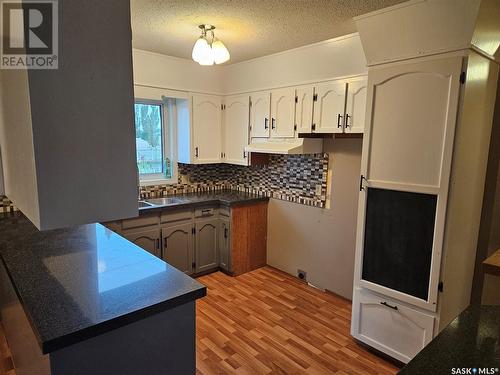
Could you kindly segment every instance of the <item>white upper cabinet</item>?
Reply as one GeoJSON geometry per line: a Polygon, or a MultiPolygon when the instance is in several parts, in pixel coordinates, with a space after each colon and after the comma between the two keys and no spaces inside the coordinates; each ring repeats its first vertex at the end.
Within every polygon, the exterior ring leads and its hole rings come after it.
{"type": "Polygon", "coordinates": [[[221,98],[217,96],[212,95],[192,94],[192,130],[193,128],[194,163],[198,164],[213,163],[217,163],[221,161],[221,131],[221,98]]]}
{"type": "Polygon", "coordinates": [[[248,95],[237,95],[235,96],[229,96],[225,98],[224,111],[224,134],[223,161],[226,163],[244,165],[248,165],[248,159],[247,154],[243,149],[248,145],[249,127],[249,113],[250,115],[249,99],[250,99],[248,95]]]}
{"type": "Polygon", "coordinates": [[[345,81],[335,81],[319,84],[315,86],[315,96],[313,116],[313,123],[312,130],[316,133],[343,133],[343,127],[346,91],[346,85],[345,81]]]}
{"type": "Polygon", "coordinates": [[[271,137],[286,138],[293,138],[295,134],[295,88],[284,88],[271,91],[271,137]]]}
{"type": "Polygon", "coordinates": [[[346,108],[344,122],[344,131],[347,133],[363,133],[364,131],[366,106],[367,86],[367,78],[362,78],[364,79],[348,82],[347,95],[346,108]]]}
{"type": "Polygon", "coordinates": [[[261,137],[265,138],[270,136],[270,99],[271,95],[270,91],[264,91],[260,92],[252,93],[250,97],[251,102],[250,115],[251,137],[261,137]]]}
{"type": "Polygon", "coordinates": [[[302,86],[296,88],[296,95],[295,118],[295,123],[297,127],[297,133],[310,133],[311,129],[313,114],[313,104],[314,86],[312,85],[310,86],[302,86]]]}

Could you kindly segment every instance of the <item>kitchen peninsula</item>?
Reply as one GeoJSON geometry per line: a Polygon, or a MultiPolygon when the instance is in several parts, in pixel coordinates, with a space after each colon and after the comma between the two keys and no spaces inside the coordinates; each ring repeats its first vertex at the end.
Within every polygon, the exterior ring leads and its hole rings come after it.
{"type": "Polygon", "coordinates": [[[195,300],[206,295],[206,288],[200,283],[99,224],[91,224],[40,232],[21,212],[0,214],[0,275],[2,279],[1,308],[2,322],[15,364],[17,375],[82,374],[195,373],[195,300]]]}

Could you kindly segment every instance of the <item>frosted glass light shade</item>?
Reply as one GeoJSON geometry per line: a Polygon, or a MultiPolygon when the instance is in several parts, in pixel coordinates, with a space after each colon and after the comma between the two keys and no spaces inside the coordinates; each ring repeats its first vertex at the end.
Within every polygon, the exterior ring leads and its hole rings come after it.
{"type": "Polygon", "coordinates": [[[214,61],[213,55],[212,53],[212,49],[204,37],[199,37],[195,43],[193,48],[192,55],[193,60],[197,62],[201,65],[213,65],[214,61]]]}
{"type": "Polygon", "coordinates": [[[225,62],[229,60],[230,56],[229,52],[226,47],[220,40],[216,39],[215,39],[212,44],[212,50],[214,61],[216,64],[220,64],[225,62]]]}

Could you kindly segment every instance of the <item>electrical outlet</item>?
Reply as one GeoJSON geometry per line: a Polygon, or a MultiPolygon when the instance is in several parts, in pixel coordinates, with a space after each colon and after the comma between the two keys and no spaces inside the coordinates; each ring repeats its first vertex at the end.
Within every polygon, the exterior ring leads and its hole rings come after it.
{"type": "Polygon", "coordinates": [[[315,193],[317,196],[321,196],[322,192],[322,186],[321,184],[317,184],[316,186],[315,193]]]}
{"type": "Polygon", "coordinates": [[[297,273],[298,278],[304,281],[307,281],[307,272],[299,269],[298,268],[297,273]]]}

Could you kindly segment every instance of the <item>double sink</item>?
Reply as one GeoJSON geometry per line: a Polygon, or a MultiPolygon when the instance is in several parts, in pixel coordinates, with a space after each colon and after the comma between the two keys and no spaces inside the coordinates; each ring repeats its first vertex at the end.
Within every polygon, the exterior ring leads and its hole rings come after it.
{"type": "Polygon", "coordinates": [[[154,207],[158,207],[181,204],[185,203],[189,200],[187,198],[177,197],[165,197],[163,198],[154,198],[150,199],[142,200],[139,201],[139,208],[154,207]]]}

